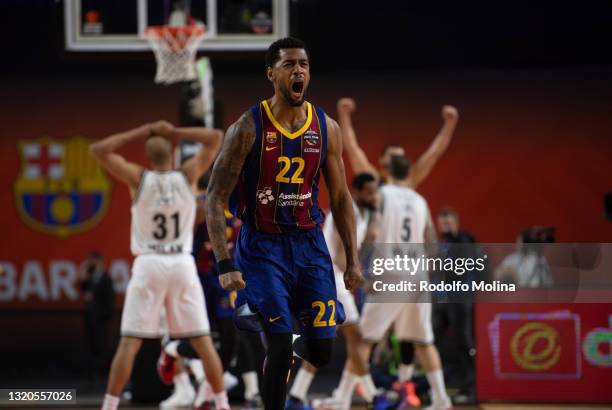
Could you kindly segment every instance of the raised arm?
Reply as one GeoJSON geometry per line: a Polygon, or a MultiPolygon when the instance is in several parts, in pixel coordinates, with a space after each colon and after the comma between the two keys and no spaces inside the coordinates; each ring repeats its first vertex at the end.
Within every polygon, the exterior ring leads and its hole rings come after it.
{"type": "Polygon", "coordinates": [[[378,172],[376,168],[368,159],[364,151],[358,144],[355,131],[352,124],[351,114],[355,111],[355,103],[353,99],[349,98],[340,98],[337,104],[338,118],[338,122],[342,132],[342,142],[345,149],[352,169],[355,175],[361,173],[366,172],[378,178],[378,172]]]}
{"type": "Polygon", "coordinates": [[[342,136],[340,128],[336,122],[330,118],[326,117],[328,133],[327,144],[327,154],[323,170],[330,197],[331,209],[338,232],[343,244],[346,256],[346,270],[344,276],[345,285],[348,290],[352,290],[360,285],[362,280],[361,268],[358,256],[356,243],[355,220],[353,209],[353,201],[347,186],[342,154],[342,136]]]}
{"type": "Polygon", "coordinates": [[[90,145],[90,154],[112,175],[129,186],[132,195],[138,187],[143,170],[143,167],[138,164],[127,161],[124,157],[116,153],[119,148],[132,141],[144,139],[153,135],[162,135],[172,129],[172,125],[164,121],[158,121],[157,123],[145,124],[133,129],[112,135],[95,143],[90,145]]]}
{"type": "Polygon", "coordinates": [[[442,116],[444,123],[442,127],[427,150],[418,159],[411,168],[410,174],[408,180],[408,185],[413,189],[423,182],[432,170],[435,164],[445,151],[449,145],[453,136],[459,116],[456,108],[447,104],[442,109],[442,116]]]}
{"type": "Polygon", "coordinates": [[[195,155],[183,163],[181,167],[188,179],[194,189],[200,176],[210,167],[221,146],[223,135],[221,130],[199,127],[191,127],[189,128],[175,128],[173,134],[174,139],[185,139],[195,141],[200,143],[203,147],[195,155]]]}
{"type": "Polygon", "coordinates": [[[255,139],[255,126],[250,112],[246,112],[233,124],[228,128],[219,156],[214,165],[208,188],[208,194],[206,207],[207,217],[207,225],[209,236],[221,275],[219,277],[220,282],[225,290],[237,290],[245,287],[245,283],[240,272],[234,269],[227,247],[225,210],[231,193],[235,186],[246,157],[250,151],[255,139]]]}

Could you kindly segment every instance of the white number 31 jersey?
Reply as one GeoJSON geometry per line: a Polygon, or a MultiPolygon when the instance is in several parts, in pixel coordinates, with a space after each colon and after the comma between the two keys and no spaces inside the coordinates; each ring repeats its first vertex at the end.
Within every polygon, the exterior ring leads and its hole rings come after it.
{"type": "Polygon", "coordinates": [[[138,191],[135,193],[131,209],[131,250],[134,255],[149,254],[192,253],[193,231],[196,209],[196,199],[191,187],[185,175],[179,171],[167,171],[163,172],[144,170],[138,191]]]}

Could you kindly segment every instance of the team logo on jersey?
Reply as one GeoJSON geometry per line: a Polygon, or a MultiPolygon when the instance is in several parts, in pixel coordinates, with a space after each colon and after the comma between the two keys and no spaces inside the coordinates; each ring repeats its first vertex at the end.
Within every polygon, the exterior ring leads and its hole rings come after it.
{"type": "Polygon", "coordinates": [[[310,130],[305,133],[303,138],[305,142],[309,145],[313,146],[318,144],[319,136],[316,132],[310,130]]]}
{"type": "Polygon", "coordinates": [[[14,186],[17,207],[19,215],[28,226],[38,231],[63,237],[91,229],[100,221],[106,212],[111,184],[96,162],[89,153],[89,141],[83,138],[76,138],[59,141],[48,138],[18,142],[21,161],[21,169],[14,186]]]}
{"type": "Polygon", "coordinates": [[[260,203],[264,205],[265,205],[272,202],[275,198],[272,194],[272,189],[269,187],[265,187],[264,189],[260,190],[257,191],[257,198],[260,203]]]}
{"type": "Polygon", "coordinates": [[[277,133],[272,131],[271,133],[270,131],[266,133],[266,142],[270,144],[274,144],[277,140],[277,133]]]}

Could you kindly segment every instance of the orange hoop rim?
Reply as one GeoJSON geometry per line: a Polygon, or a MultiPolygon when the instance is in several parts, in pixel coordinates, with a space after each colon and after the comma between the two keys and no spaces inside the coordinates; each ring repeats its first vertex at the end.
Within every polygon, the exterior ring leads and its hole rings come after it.
{"type": "Polygon", "coordinates": [[[161,25],[155,26],[150,26],[146,28],[145,32],[145,36],[152,38],[160,38],[165,36],[163,35],[169,34],[172,36],[176,36],[180,33],[188,35],[190,37],[195,37],[200,36],[205,34],[205,27],[201,25],[191,24],[192,25],[180,26],[161,25]]]}

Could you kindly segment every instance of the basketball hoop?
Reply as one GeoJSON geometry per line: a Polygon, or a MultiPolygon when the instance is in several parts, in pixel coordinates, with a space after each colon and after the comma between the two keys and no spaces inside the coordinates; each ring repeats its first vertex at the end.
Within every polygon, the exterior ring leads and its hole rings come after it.
{"type": "Polygon", "coordinates": [[[205,33],[205,26],[197,24],[182,26],[152,26],[147,28],[145,32],[145,37],[149,40],[157,61],[157,70],[155,80],[156,83],[170,84],[176,82],[192,80],[196,78],[195,64],[195,57],[198,45],[203,40],[205,33]]]}

